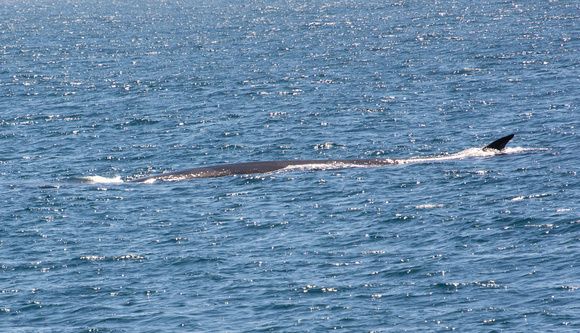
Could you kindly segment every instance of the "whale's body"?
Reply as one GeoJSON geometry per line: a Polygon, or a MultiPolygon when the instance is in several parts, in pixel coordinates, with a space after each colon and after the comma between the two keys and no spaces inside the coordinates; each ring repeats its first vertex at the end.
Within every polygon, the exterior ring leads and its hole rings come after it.
{"type": "MultiPolygon", "coordinates": [[[[440,159],[437,157],[431,158],[417,159],[349,159],[327,160],[298,160],[250,162],[218,165],[194,168],[145,177],[132,180],[129,182],[135,182],[172,181],[176,181],[197,178],[205,178],[220,177],[232,175],[241,175],[265,173],[277,171],[287,168],[297,167],[298,168],[306,166],[313,168],[340,168],[362,166],[379,166],[397,164],[403,164],[426,160],[440,159]]],[[[501,152],[505,146],[515,135],[511,134],[497,140],[482,148],[484,150],[501,152]]]]}
{"type": "Polygon", "coordinates": [[[175,181],[196,178],[204,178],[221,177],[231,175],[255,174],[272,172],[291,167],[308,166],[315,168],[333,167],[340,168],[341,164],[345,167],[364,166],[376,166],[393,164],[397,164],[399,160],[385,159],[346,159],[342,160],[300,160],[278,161],[266,161],[228,164],[201,167],[172,172],[131,180],[131,182],[147,182],[156,180],[169,181],[175,181]]]}

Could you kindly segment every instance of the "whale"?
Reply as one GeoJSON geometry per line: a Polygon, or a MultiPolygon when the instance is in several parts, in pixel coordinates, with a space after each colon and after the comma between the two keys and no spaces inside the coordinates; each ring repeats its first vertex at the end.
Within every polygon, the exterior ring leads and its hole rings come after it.
{"type": "MultiPolygon", "coordinates": [[[[178,171],[165,173],[129,180],[127,182],[139,183],[143,183],[159,181],[176,181],[200,178],[208,178],[221,177],[235,175],[243,175],[260,174],[301,168],[318,169],[337,169],[353,167],[377,167],[381,166],[440,160],[444,160],[456,158],[462,158],[466,156],[458,154],[402,159],[390,159],[386,158],[376,159],[345,159],[323,160],[289,160],[248,162],[227,164],[199,167],[178,171]]],[[[478,149],[481,152],[487,152],[493,154],[501,153],[507,144],[514,136],[514,134],[510,134],[494,141],[486,146],[478,149]]]]}

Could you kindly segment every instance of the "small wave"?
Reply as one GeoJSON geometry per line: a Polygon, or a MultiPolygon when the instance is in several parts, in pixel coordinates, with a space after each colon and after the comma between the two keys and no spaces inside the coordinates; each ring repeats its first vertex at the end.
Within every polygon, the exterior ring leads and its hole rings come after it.
{"type": "Polygon", "coordinates": [[[85,177],[81,177],[75,178],[81,182],[85,183],[94,184],[111,184],[122,183],[124,182],[119,175],[113,178],[104,177],[100,176],[87,176],[85,177]]]}
{"type": "Polygon", "coordinates": [[[425,209],[438,208],[445,207],[445,204],[423,204],[425,205],[420,205],[414,207],[417,209],[425,209]]]}
{"type": "Polygon", "coordinates": [[[118,261],[127,260],[140,260],[144,259],[144,257],[136,254],[130,253],[127,254],[119,256],[95,256],[97,255],[81,256],[80,259],[83,260],[93,261],[102,260],[114,260],[118,261]]]}
{"type": "Polygon", "coordinates": [[[543,193],[541,194],[536,194],[525,196],[520,196],[512,198],[511,201],[520,201],[526,199],[531,199],[544,197],[553,195],[554,194],[547,193],[543,193]]]}

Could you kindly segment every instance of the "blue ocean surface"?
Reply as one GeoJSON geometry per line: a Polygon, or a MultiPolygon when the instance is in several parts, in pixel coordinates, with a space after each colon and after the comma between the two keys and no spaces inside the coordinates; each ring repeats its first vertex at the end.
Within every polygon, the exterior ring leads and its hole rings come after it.
{"type": "Polygon", "coordinates": [[[466,332],[580,332],[580,190],[579,167],[580,5],[574,1],[435,1],[291,0],[286,1],[6,0],[0,4],[0,330],[6,332],[321,332],[336,330],[351,332],[453,331],[466,332]],[[177,182],[128,183],[140,177],[215,164],[275,160],[356,158],[423,159],[410,164],[319,170],[305,168],[272,173],[186,180],[177,182]],[[504,154],[469,154],[497,139],[515,133],[504,154]],[[434,159],[456,154],[463,158],[434,159]]]}

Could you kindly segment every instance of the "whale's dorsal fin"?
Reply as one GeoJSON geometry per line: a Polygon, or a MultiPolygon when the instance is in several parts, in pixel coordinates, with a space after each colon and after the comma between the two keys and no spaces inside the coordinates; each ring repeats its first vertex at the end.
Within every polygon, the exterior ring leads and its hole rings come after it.
{"type": "Polygon", "coordinates": [[[499,151],[503,150],[506,145],[515,135],[513,134],[506,136],[499,139],[484,147],[483,149],[486,150],[492,149],[499,150],[499,151]]]}

